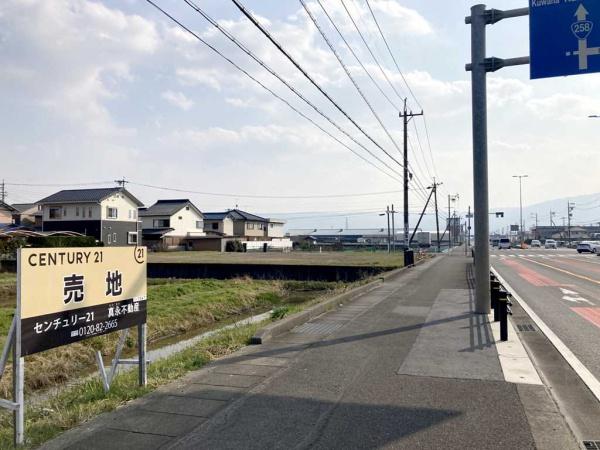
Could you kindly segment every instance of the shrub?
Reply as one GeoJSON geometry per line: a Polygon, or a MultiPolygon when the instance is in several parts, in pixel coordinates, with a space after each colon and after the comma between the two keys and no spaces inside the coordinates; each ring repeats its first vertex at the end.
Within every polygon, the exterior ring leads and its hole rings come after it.
{"type": "Polygon", "coordinates": [[[241,241],[237,240],[233,240],[235,241],[228,241],[226,242],[225,251],[228,252],[244,252],[244,247],[241,241]]]}
{"type": "Polygon", "coordinates": [[[30,245],[35,248],[50,247],[94,247],[100,245],[93,236],[43,236],[41,237],[33,237],[29,238],[30,245]]]}

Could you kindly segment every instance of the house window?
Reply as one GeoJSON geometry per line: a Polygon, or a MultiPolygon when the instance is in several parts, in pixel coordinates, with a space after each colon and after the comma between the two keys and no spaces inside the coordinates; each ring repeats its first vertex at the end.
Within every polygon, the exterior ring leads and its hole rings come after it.
{"type": "Polygon", "coordinates": [[[128,210],[128,219],[132,219],[132,210],[128,210]]]}
{"type": "Polygon", "coordinates": [[[190,207],[188,206],[186,206],[186,210],[189,211],[190,207]]]}
{"type": "Polygon", "coordinates": [[[67,216],[67,208],[65,207],[63,207],[63,213],[62,211],[63,217],[63,218],[67,216]]]}
{"type": "Polygon", "coordinates": [[[128,232],[128,241],[127,239],[128,244],[132,245],[133,244],[137,244],[138,242],[138,233],[136,232],[128,232]]]}
{"type": "Polygon", "coordinates": [[[112,219],[117,219],[118,217],[118,212],[117,208],[109,207],[107,207],[107,218],[112,219]]]}
{"type": "Polygon", "coordinates": [[[89,207],[88,210],[88,218],[92,218],[92,207],[89,207]]]}
{"type": "Polygon", "coordinates": [[[116,244],[117,242],[117,233],[113,233],[113,244],[116,244]]]}
{"type": "Polygon", "coordinates": [[[154,219],[153,222],[153,228],[166,228],[170,227],[170,220],[168,219],[154,219]]]}
{"type": "Polygon", "coordinates": [[[77,207],[75,207],[75,213],[76,217],[79,217],[80,213],[80,209],[77,205],[77,207]]]}
{"type": "Polygon", "coordinates": [[[61,208],[50,208],[49,211],[49,218],[52,219],[60,219],[61,217],[61,208]]]}
{"type": "Polygon", "coordinates": [[[196,221],[196,229],[203,229],[203,222],[201,221],[196,221]]]}
{"type": "Polygon", "coordinates": [[[247,225],[247,229],[254,229],[254,223],[248,223],[247,225]]]}
{"type": "Polygon", "coordinates": [[[219,225],[218,222],[213,222],[212,224],[212,228],[213,230],[217,230],[219,229],[219,225]]]}
{"type": "Polygon", "coordinates": [[[182,220],[182,216],[178,216],[178,220],[182,220]]]}
{"type": "Polygon", "coordinates": [[[112,236],[109,232],[107,235],[107,244],[110,245],[112,241],[112,236]]]}
{"type": "Polygon", "coordinates": [[[274,228],[274,224],[272,223],[269,224],[270,228],[274,228]]]}
{"type": "Polygon", "coordinates": [[[263,229],[263,224],[261,223],[259,224],[258,225],[258,229],[261,230],[263,229]]]}

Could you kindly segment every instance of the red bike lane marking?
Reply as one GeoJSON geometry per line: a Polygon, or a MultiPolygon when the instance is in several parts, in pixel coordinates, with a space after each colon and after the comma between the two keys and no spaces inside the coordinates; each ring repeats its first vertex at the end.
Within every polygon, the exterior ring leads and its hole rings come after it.
{"type": "Polygon", "coordinates": [[[589,321],[595,325],[600,328],[600,308],[596,307],[572,307],[571,309],[582,317],[589,321]]]}
{"type": "Polygon", "coordinates": [[[509,259],[502,260],[502,262],[515,270],[519,276],[531,284],[538,287],[550,286],[555,287],[562,286],[566,286],[563,284],[555,281],[545,276],[538,273],[534,270],[517,261],[509,259]]]}

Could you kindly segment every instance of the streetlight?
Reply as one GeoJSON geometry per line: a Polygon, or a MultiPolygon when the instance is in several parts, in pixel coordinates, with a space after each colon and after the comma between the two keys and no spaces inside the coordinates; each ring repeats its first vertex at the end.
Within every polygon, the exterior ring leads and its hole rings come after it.
{"type": "Polygon", "coordinates": [[[521,248],[523,248],[524,241],[523,228],[522,206],[522,178],[528,178],[528,175],[514,175],[511,177],[516,178],[520,179],[519,180],[520,203],[520,226],[521,244],[521,248]]]}

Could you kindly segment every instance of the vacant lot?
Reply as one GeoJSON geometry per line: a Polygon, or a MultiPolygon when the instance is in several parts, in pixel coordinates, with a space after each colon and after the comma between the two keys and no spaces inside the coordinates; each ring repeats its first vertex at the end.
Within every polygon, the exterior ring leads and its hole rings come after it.
{"type": "MultiPolygon", "coordinates": [[[[245,279],[225,280],[202,279],[198,280],[150,280],[148,287],[148,341],[151,346],[161,346],[162,341],[168,338],[170,342],[179,336],[199,333],[239,319],[243,317],[276,308],[282,314],[292,312],[301,305],[311,302],[324,295],[338,292],[348,287],[343,283],[321,282],[273,281],[245,279]]],[[[26,389],[30,391],[50,387],[88,373],[95,368],[94,350],[100,350],[105,356],[113,355],[118,333],[112,333],[26,357],[26,389]]],[[[0,274],[0,345],[4,344],[13,315],[16,299],[16,275],[0,274]]],[[[0,382],[0,396],[9,395],[11,372],[9,366],[0,382]]],[[[132,351],[137,343],[131,334],[126,343],[126,350],[132,351]]]]}
{"type": "Polygon", "coordinates": [[[197,263],[248,264],[281,264],[306,265],[353,266],[401,267],[403,263],[403,253],[399,252],[392,254],[381,251],[355,251],[333,252],[302,252],[298,251],[289,253],[277,252],[224,253],[220,252],[208,252],[191,251],[187,252],[172,252],[150,253],[149,262],[197,263]]]}

